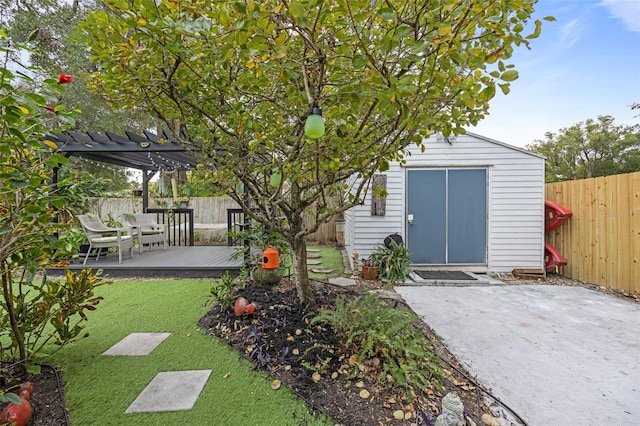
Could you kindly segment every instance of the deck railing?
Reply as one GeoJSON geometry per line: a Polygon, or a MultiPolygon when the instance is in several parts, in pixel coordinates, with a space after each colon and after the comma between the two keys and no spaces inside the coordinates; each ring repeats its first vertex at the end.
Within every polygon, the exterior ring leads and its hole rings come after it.
{"type": "Polygon", "coordinates": [[[236,237],[230,233],[236,233],[240,232],[244,229],[245,225],[245,215],[242,209],[227,209],[227,246],[238,246],[244,243],[240,237],[236,237]]]}
{"type": "Polygon", "coordinates": [[[148,208],[146,213],[155,213],[158,223],[167,224],[169,232],[168,239],[169,245],[178,246],[194,246],[194,210],[190,208],[175,208],[171,209],[153,208],[148,208]]]}

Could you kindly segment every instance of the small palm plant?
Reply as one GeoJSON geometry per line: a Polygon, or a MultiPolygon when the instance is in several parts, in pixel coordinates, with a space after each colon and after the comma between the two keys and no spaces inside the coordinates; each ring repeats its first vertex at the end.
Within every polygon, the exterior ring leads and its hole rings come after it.
{"type": "Polygon", "coordinates": [[[402,243],[398,243],[394,240],[390,240],[388,245],[380,245],[375,248],[373,253],[369,257],[369,264],[373,266],[379,266],[379,271],[378,273],[380,278],[389,280],[392,283],[404,283],[412,271],[409,256],[409,249],[402,243]]]}

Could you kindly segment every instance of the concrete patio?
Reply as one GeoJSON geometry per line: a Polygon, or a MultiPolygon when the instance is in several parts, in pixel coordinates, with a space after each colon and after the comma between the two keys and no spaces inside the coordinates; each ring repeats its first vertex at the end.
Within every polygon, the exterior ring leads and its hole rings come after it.
{"type": "Polygon", "coordinates": [[[548,286],[544,285],[486,286],[411,286],[396,287],[397,291],[414,311],[441,336],[448,348],[468,370],[530,425],[640,425],[640,304],[579,287],[548,286]]]}

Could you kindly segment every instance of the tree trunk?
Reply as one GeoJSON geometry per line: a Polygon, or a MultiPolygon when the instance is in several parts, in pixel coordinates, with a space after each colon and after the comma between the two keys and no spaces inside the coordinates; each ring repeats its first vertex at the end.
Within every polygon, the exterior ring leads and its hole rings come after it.
{"type": "Polygon", "coordinates": [[[307,261],[306,242],[305,238],[297,238],[293,241],[290,241],[291,246],[296,287],[298,296],[300,303],[306,306],[313,306],[314,302],[309,279],[308,272],[307,261]]]}
{"type": "Polygon", "coordinates": [[[13,336],[12,337],[18,345],[20,360],[24,362],[27,360],[27,356],[24,339],[20,329],[13,299],[12,280],[10,276],[11,272],[6,262],[2,262],[1,269],[2,267],[2,280],[3,294],[12,331],[13,336]]]}

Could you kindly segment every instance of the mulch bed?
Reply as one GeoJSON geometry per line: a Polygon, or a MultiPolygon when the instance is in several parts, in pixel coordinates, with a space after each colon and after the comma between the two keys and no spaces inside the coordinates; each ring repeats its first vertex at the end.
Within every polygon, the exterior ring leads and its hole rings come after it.
{"type": "MultiPolygon", "coordinates": [[[[296,290],[292,282],[283,280],[277,287],[250,285],[237,292],[237,296],[243,296],[250,302],[256,302],[260,308],[253,314],[236,317],[232,308],[216,305],[199,321],[199,325],[228,344],[243,356],[290,388],[310,405],[343,425],[430,425],[440,412],[441,398],[448,392],[455,392],[463,402],[468,416],[479,425],[483,414],[492,412],[485,404],[484,394],[453,359],[431,330],[423,323],[417,324],[433,342],[433,349],[440,356],[450,361],[451,365],[445,365],[445,377],[441,380],[442,388],[434,387],[409,399],[399,387],[390,388],[381,386],[377,380],[374,365],[363,380],[349,377],[350,354],[340,353],[338,337],[327,326],[309,325],[310,318],[297,302],[296,290]],[[402,411],[404,418],[397,420],[398,410],[402,411]],[[369,396],[364,398],[360,395],[364,388],[369,396]],[[320,373],[314,377],[314,369],[320,373]]],[[[338,296],[352,297],[380,287],[379,283],[362,281],[357,287],[344,288],[314,281],[313,288],[319,307],[333,307],[338,296]]],[[[402,305],[402,301],[390,300],[392,306],[402,305]]]]}
{"type": "Polygon", "coordinates": [[[0,365],[0,388],[7,392],[13,392],[17,394],[20,386],[27,381],[32,382],[34,386],[34,391],[30,399],[33,410],[32,418],[27,426],[63,426],[68,425],[68,419],[64,400],[63,387],[59,373],[54,367],[47,365],[42,365],[40,374],[35,375],[27,373],[23,366],[9,363],[4,363],[0,365]]]}

